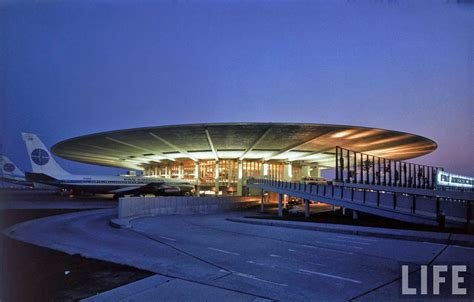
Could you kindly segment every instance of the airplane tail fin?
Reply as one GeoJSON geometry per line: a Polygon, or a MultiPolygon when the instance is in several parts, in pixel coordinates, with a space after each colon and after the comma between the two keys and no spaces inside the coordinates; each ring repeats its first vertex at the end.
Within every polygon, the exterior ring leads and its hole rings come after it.
{"type": "Polygon", "coordinates": [[[42,142],[37,135],[29,133],[22,133],[22,136],[27,148],[28,153],[32,167],[32,171],[35,173],[42,173],[50,176],[63,175],[69,175],[70,173],[64,170],[55,160],[52,156],[50,152],[45,146],[42,142]]]}
{"type": "Polygon", "coordinates": [[[25,176],[24,172],[20,169],[7,157],[3,155],[2,155],[0,159],[1,174],[0,174],[2,177],[9,178],[24,178],[25,176]]]}

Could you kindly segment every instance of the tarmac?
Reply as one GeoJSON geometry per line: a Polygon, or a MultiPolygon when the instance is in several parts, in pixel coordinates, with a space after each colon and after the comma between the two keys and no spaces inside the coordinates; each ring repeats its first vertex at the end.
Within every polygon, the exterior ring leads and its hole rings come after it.
{"type": "MultiPolygon", "coordinates": [[[[128,230],[109,226],[109,221],[117,215],[116,209],[100,209],[47,217],[18,224],[3,232],[15,239],[73,254],[129,265],[156,273],[156,275],[89,298],[88,301],[224,300],[229,301],[263,301],[268,300],[301,301],[313,300],[328,301],[397,301],[407,299],[400,294],[401,282],[401,263],[409,264],[412,279],[415,285],[419,278],[419,265],[465,263],[470,269],[474,264],[474,248],[450,244],[377,237],[347,233],[338,233],[283,226],[253,224],[232,221],[256,212],[235,212],[212,215],[192,215],[188,216],[166,215],[133,219],[128,230]]],[[[473,279],[468,272],[466,277],[469,294],[474,288],[473,279]]],[[[443,290],[441,296],[429,297],[430,301],[446,301],[443,290]]],[[[472,301],[471,295],[456,300],[472,301]]],[[[417,301],[417,297],[409,297],[409,301],[417,301]]]]}

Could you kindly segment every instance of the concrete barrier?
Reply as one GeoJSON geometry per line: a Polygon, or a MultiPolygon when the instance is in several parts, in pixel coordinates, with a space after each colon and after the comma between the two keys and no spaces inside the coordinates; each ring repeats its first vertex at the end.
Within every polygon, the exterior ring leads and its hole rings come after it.
{"type": "Polygon", "coordinates": [[[118,212],[118,218],[125,218],[141,216],[156,215],[175,215],[198,214],[208,214],[254,207],[259,205],[260,201],[260,197],[165,197],[162,196],[158,197],[124,197],[119,199],[118,212]]]}
{"type": "Polygon", "coordinates": [[[409,195],[399,194],[401,193],[396,193],[397,195],[396,209],[399,211],[410,213],[412,212],[413,204],[413,197],[409,195]]]}
{"type": "Polygon", "coordinates": [[[364,192],[360,190],[355,190],[354,193],[354,201],[357,202],[362,203],[364,198],[364,192]]]}
{"type": "Polygon", "coordinates": [[[387,193],[380,193],[379,207],[380,206],[386,208],[392,209],[393,207],[393,194],[387,193]]]}

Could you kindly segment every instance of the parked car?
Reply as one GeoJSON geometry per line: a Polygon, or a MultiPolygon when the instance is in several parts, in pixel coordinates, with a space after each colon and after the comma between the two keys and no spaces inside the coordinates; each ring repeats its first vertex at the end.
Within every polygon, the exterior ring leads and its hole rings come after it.
{"type": "Polygon", "coordinates": [[[291,198],[288,202],[287,204],[288,208],[292,208],[296,206],[301,205],[303,204],[303,200],[301,199],[295,198],[291,198]]]}

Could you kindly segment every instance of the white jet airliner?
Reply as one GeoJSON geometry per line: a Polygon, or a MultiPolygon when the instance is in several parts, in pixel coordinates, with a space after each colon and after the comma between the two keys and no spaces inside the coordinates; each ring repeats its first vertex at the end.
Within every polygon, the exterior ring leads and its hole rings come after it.
{"type": "Polygon", "coordinates": [[[194,191],[194,185],[188,182],[178,179],[148,177],[136,176],[110,176],[88,175],[78,175],[72,174],[64,170],[55,160],[37,135],[28,133],[21,133],[27,148],[32,167],[32,173],[26,172],[26,180],[51,185],[78,193],[111,193],[117,196],[150,194],[159,195],[191,195],[194,191]]]}
{"type": "Polygon", "coordinates": [[[3,155],[2,155],[0,159],[0,168],[1,166],[0,181],[2,181],[7,182],[19,185],[29,186],[33,186],[33,183],[26,180],[25,175],[25,173],[20,169],[7,157],[3,155]]]}

